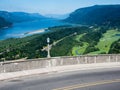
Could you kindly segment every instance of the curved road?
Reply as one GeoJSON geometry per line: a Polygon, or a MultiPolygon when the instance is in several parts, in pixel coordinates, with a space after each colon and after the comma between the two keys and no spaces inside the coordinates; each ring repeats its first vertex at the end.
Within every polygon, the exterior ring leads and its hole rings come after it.
{"type": "Polygon", "coordinates": [[[27,77],[19,78],[12,80],[0,81],[0,90],[120,90],[120,68],[113,68],[111,69],[101,69],[81,71],[80,70],[76,71],[67,72],[61,73],[56,73],[58,72],[45,74],[31,76],[27,77]]]}

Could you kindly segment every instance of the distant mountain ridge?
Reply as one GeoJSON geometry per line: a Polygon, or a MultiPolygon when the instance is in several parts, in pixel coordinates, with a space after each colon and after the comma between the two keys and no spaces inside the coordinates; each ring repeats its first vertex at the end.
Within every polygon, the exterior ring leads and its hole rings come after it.
{"type": "Polygon", "coordinates": [[[2,28],[6,28],[12,25],[13,24],[9,22],[4,19],[5,18],[0,17],[0,30],[2,28]]]}
{"type": "Polygon", "coordinates": [[[69,14],[48,14],[44,16],[46,16],[46,17],[59,19],[64,19],[69,17],[69,14]]]}
{"type": "Polygon", "coordinates": [[[63,20],[65,21],[73,23],[92,25],[96,24],[101,25],[109,25],[114,26],[118,25],[116,26],[120,25],[120,5],[96,5],[94,6],[83,8],[78,9],[72,13],[70,15],[67,19],[63,20]]]}
{"type": "Polygon", "coordinates": [[[39,19],[44,19],[45,17],[37,13],[32,13],[18,12],[10,12],[4,11],[0,11],[0,17],[4,18],[5,20],[10,22],[14,23],[18,22],[16,23],[21,22],[22,22],[34,20],[39,19]]]}

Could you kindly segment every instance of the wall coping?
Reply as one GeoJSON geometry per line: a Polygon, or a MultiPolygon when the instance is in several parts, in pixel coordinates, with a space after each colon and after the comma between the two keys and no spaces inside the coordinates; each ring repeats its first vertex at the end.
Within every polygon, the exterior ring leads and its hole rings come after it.
{"type": "Polygon", "coordinates": [[[0,62],[0,64],[7,64],[14,63],[27,62],[38,61],[42,60],[41,61],[47,60],[46,61],[54,59],[58,59],[62,58],[60,59],[67,58],[71,58],[84,57],[93,57],[97,56],[95,57],[102,56],[120,56],[120,54],[101,54],[97,55],[85,55],[71,56],[62,56],[56,57],[44,58],[40,58],[30,59],[26,59],[14,60],[2,62],[0,62]]]}

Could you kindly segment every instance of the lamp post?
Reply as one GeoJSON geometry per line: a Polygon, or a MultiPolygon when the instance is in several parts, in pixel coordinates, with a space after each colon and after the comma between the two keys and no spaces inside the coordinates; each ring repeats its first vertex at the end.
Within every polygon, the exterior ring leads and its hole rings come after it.
{"type": "Polygon", "coordinates": [[[48,36],[47,40],[48,46],[48,51],[47,49],[48,52],[47,57],[50,58],[50,47],[49,42],[50,44],[50,38],[48,36]]]}

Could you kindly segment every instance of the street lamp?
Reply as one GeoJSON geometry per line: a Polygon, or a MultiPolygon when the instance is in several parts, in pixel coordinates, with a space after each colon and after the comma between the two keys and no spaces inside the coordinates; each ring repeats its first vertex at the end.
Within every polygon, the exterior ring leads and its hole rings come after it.
{"type": "Polygon", "coordinates": [[[50,47],[49,42],[50,44],[50,38],[48,36],[47,40],[48,46],[48,51],[47,49],[48,52],[47,57],[50,58],[50,47]]]}

